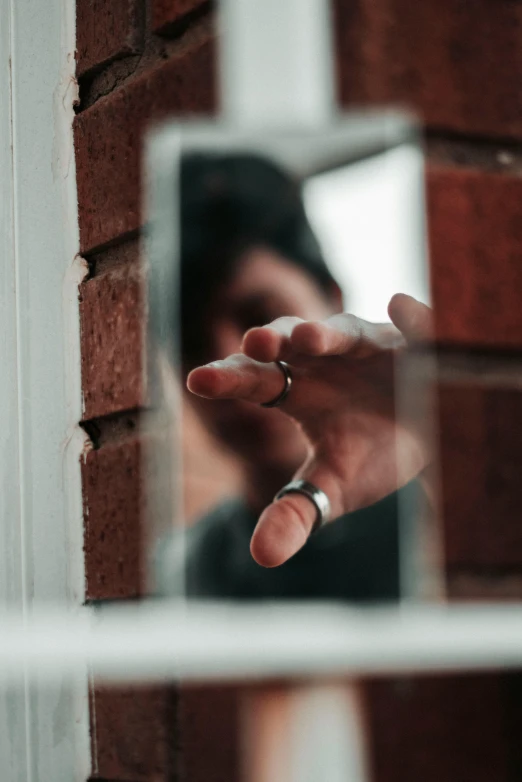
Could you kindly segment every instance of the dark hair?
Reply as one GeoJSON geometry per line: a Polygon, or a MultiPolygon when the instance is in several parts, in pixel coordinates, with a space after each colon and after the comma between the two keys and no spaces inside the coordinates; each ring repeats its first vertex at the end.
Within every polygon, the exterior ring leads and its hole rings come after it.
{"type": "Polygon", "coordinates": [[[267,247],[276,251],[311,275],[325,292],[331,290],[333,279],[326,265],[318,242],[307,219],[301,195],[301,186],[273,162],[258,155],[243,153],[192,153],[182,157],[180,173],[181,195],[181,303],[182,357],[184,364],[205,360],[208,324],[202,323],[202,313],[207,312],[216,291],[233,273],[236,265],[243,253],[253,246],[267,247]]]}

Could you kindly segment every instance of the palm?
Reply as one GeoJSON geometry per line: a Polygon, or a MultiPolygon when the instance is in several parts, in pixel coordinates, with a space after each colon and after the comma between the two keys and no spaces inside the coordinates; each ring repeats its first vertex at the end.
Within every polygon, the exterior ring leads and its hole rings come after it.
{"type": "Polygon", "coordinates": [[[427,456],[421,429],[415,420],[397,419],[394,386],[395,357],[400,348],[383,350],[362,358],[333,357],[295,360],[292,366],[296,392],[288,403],[287,412],[299,422],[310,443],[310,459],[299,469],[298,478],[302,473],[329,476],[329,482],[335,483],[340,503],[335,510],[338,515],[375,503],[418,474],[426,464],[427,456]],[[401,454],[400,477],[397,457],[401,454]]]}

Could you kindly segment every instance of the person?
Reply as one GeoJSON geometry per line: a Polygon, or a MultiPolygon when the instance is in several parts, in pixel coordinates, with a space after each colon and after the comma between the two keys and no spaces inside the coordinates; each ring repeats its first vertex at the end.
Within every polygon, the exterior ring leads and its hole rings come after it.
{"type": "Polygon", "coordinates": [[[305,213],[299,185],[271,161],[250,154],[194,154],[184,157],[181,168],[181,310],[183,371],[200,415],[209,430],[241,459],[245,475],[245,496],[224,502],[186,531],[181,561],[178,535],[170,549],[170,566],[162,569],[167,573],[184,569],[187,593],[193,597],[333,599],[373,601],[394,600],[400,595],[399,548],[399,505],[414,502],[422,491],[416,479],[430,460],[419,421],[396,421],[393,376],[394,355],[411,341],[426,336],[430,311],[410,297],[396,296],[390,304],[391,324],[370,324],[344,312],[341,292],[327,266],[305,213]],[[328,513],[330,520],[316,533],[311,531],[328,513]],[[274,496],[290,483],[290,489],[274,502],[274,496]]]}

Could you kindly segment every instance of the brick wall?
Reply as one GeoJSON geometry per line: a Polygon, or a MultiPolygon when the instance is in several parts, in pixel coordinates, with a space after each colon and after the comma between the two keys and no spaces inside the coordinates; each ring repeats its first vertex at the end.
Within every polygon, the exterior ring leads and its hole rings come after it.
{"type": "MultiPolygon", "coordinates": [[[[144,403],[143,382],[144,282],[140,259],[139,231],[141,224],[141,162],[143,133],[149,122],[169,114],[209,114],[215,110],[214,63],[214,21],[209,3],[195,0],[77,0],[77,71],[81,96],[75,123],[75,136],[81,253],[89,262],[90,278],[80,286],[84,424],[95,446],[82,463],[85,516],[85,552],[87,600],[107,600],[138,597],[143,592],[144,572],[141,519],[144,495],[141,479],[143,436],[140,432],[140,410],[144,403]]],[[[177,778],[176,723],[178,696],[173,688],[115,688],[96,686],[91,695],[91,729],[94,778],[113,782],[164,782],[177,778]]]]}
{"type": "MultiPolygon", "coordinates": [[[[522,4],[508,0],[427,0],[419,4],[401,0],[335,0],[340,99],[343,105],[397,102],[416,108],[427,126],[427,183],[431,275],[440,363],[439,392],[440,457],[446,585],[449,599],[520,599],[522,595],[520,500],[522,491],[518,477],[522,463],[522,322],[522,200],[522,93],[519,88],[522,71],[522,51],[518,45],[522,24],[522,4]]],[[[451,677],[405,677],[367,684],[367,707],[374,775],[379,782],[515,780],[521,778],[520,733],[522,700],[518,676],[490,675],[451,677]]]]}
{"type": "MultiPolygon", "coordinates": [[[[440,347],[439,400],[443,519],[448,597],[454,599],[522,598],[522,483],[519,478],[522,461],[522,196],[522,4],[513,0],[335,0],[335,23],[340,102],[344,106],[396,102],[413,106],[427,123],[428,185],[431,262],[437,335],[440,347]]],[[[143,367],[144,290],[139,248],[142,138],[147,123],[168,114],[212,113],[216,108],[214,72],[214,22],[211,4],[200,0],[77,0],[77,40],[80,99],[75,126],[81,248],[92,272],[81,288],[82,370],[85,426],[95,446],[83,462],[87,599],[137,598],[144,588],[141,543],[140,410],[144,404],[143,367]]],[[[375,782],[516,780],[522,778],[519,732],[522,699],[519,676],[492,676],[404,678],[367,683],[367,699],[375,782]]],[[[176,777],[176,693],[169,689],[96,689],[91,698],[94,776],[121,782],[162,782],[176,777]]],[[[235,699],[228,690],[184,695],[184,762],[192,782],[234,779],[237,761],[231,741],[235,699]],[[215,710],[231,715],[203,759],[197,749],[215,710]]]]}

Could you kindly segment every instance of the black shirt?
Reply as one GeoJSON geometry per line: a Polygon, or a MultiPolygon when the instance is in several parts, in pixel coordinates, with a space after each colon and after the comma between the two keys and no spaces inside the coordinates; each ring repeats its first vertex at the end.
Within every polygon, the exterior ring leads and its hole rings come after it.
{"type": "Polygon", "coordinates": [[[399,507],[402,500],[410,501],[419,487],[413,483],[372,506],[341,517],[328,524],[309,539],[303,548],[284,564],[275,568],[263,568],[254,561],[249,550],[251,536],[258,519],[241,499],[233,499],[222,504],[190,528],[176,533],[163,545],[159,560],[160,585],[162,592],[184,594],[190,597],[250,600],[282,598],[297,599],[341,600],[359,602],[378,602],[398,599],[400,591],[399,562],[399,507]]]}

